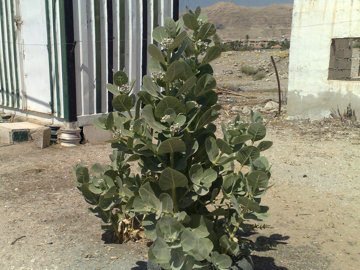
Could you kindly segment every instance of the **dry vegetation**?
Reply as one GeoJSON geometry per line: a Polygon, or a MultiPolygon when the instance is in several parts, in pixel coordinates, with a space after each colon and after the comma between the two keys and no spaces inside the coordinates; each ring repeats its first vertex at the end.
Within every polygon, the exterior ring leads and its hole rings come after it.
{"type": "Polygon", "coordinates": [[[248,34],[250,39],[255,39],[259,37],[263,39],[281,39],[282,36],[289,38],[291,30],[292,6],[290,5],[274,5],[263,7],[244,7],[228,2],[218,2],[218,3],[208,8],[204,8],[204,12],[208,15],[209,21],[213,22],[218,27],[218,33],[223,40],[234,40],[245,39],[248,34]]]}

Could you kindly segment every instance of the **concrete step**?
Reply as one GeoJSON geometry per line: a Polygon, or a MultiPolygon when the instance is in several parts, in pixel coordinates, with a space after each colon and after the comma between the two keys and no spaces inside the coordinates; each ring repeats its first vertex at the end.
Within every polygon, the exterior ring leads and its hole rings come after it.
{"type": "Polygon", "coordinates": [[[40,125],[28,122],[14,122],[12,123],[0,123],[0,143],[3,144],[12,144],[17,142],[21,142],[28,141],[32,139],[32,137],[35,137],[39,139],[44,139],[43,135],[39,136],[38,133],[44,134],[49,132],[44,132],[45,129],[49,129],[40,125]]]}

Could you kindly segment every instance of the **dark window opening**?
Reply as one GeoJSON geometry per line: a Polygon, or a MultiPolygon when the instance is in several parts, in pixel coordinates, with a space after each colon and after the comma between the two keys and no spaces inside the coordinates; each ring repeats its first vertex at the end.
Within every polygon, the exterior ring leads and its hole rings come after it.
{"type": "Polygon", "coordinates": [[[328,78],[330,80],[360,80],[360,38],[337,38],[332,40],[330,52],[330,60],[328,78]]]}

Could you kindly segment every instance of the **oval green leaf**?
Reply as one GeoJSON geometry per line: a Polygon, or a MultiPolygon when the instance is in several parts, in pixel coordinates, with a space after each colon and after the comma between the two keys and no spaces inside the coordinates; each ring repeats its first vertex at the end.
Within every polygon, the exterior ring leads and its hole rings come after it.
{"type": "Polygon", "coordinates": [[[160,101],[156,107],[155,111],[155,115],[157,118],[161,118],[165,115],[167,110],[170,109],[174,110],[176,113],[177,114],[181,113],[185,113],[186,111],[185,105],[181,103],[181,101],[175,97],[169,96],[167,96],[160,101]]]}
{"type": "Polygon", "coordinates": [[[272,147],[273,143],[272,141],[262,141],[262,143],[261,141],[257,147],[260,151],[264,151],[272,147]]]}
{"type": "Polygon", "coordinates": [[[197,20],[197,17],[195,15],[188,13],[183,16],[184,25],[188,28],[192,30],[197,30],[199,28],[199,24],[197,20]]]}
{"type": "Polygon", "coordinates": [[[165,64],[165,58],[163,54],[159,48],[153,44],[149,44],[151,45],[148,45],[148,51],[151,56],[158,61],[163,64],[165,64]]]}
{"type": "Polygon", "coordinates": [[[256,159],[260,156],[260,152],[256,147],[252,146],[245,146],[238,152],[237,156],[237,160],[243,165],[247,165],[252,161],[256,159]]]}
{"type": "Polygon", "coordinates": [[[158,42],[159,43],[161,43],[162,42],[164,38],[169,38],[169,35],[166,30],[165,27],[159,26],[160,27],[156,27],[153,31],[153,36],[154,40],[158,42]]]}
{"type": "Polygon", "coordinates": [[[266,128],[263,124],[259,123],[252,123],[249,127],[247,131],[248,134],[252,136],[252,141],[258,141],[263,139],[266,135],[266,128]]]}
{"type": "Polygon", "coordinates": [[[152,105],[148,104],[143,109],[142,113],[142,117],[149,126],[153,129],[157,131],[161,131],[167,128],[155,120],[153,112],[153,108],[152,105]]]}
{"type": "Polygon", "coordinates": [[[210,161],[214,164],[215,164],[218,157],[220,151],[217,145],[215,138],[211,137],[208,137],[205,142],[205,146],[207,155],[208,155],[210,161]]]}
{"type": "Polygon", "coordinates": [[[264,189],[268,187],[268,183],[269,179],[266,173],[262,171],[253,171],[255,172],[251,172],[247,177],[248,182],[251,187],[252,187],[253,191],[254,191],[259,188],[263,188],[264,189]]]}
{"type": "Polygon", "coordinates": [[[158,154],[160,155],[169,154],[167,153],[185,152],[186,150],[186,146],[184,142],[181,139],[177,138],[171,138],[164,141],[159,145],[158,150],[158,154]]]}
{"type": "Polygon", "coordinates": [[[129,96],[125,94],[119,94],[121,95],[117,95],[112,101],[113,108],[120,112],[130,111],[134,104],[133,103],[133,99],[129,96]]]}
{"type": "Polygon", "coordinates": [[[186,176],[180,172],[171,168],[167,167],[162,173],[159,180],[159,184],[160,188],[164,191],[171,190],[180,187],[188,187],[188,180],[186,176]]]}
{"type": "Polygon", "coordinates": [[[220,56],[221,54],[221,48],[217,46],[213,46],[208,49],[203,59],[201,64],[204,65],[214,60],[220,56]]]}
{"type": "Polygon", "coordinates": [[[159,92],[159,88],[155,83],[150,76],[146,75],[143,77],[143,81],[142,90],[147,92],[148,93],[152,96],[154,97],[158,97],[160,93],[159,92]]]}

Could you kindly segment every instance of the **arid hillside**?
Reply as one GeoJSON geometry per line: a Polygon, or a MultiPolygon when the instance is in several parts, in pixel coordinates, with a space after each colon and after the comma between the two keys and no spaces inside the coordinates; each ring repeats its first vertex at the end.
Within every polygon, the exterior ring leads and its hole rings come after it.
{"type": "Polygon", "coordinates": [[[214,23],[218,29],[218,33],[223,40],[236,40],[245,39],[248,34],[250,39],[280,39],[283,37],[289,38],[291,31],[292,5],[273,5],[262,7],[244,7],[228,2],[219,2],[214,5],[203,9],[208,16],[210,22],[214,23]]]}

